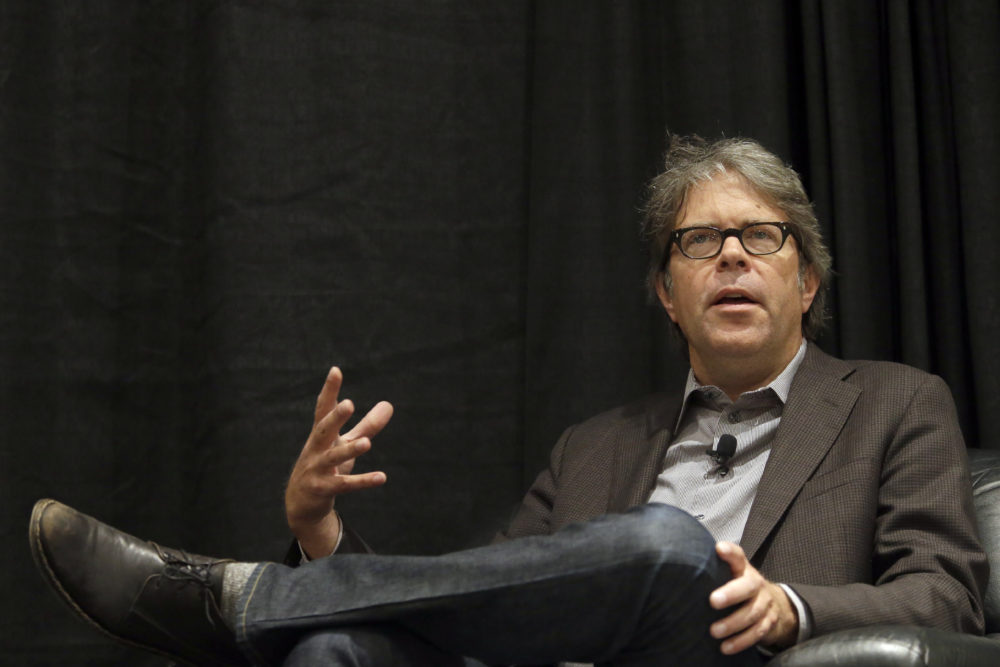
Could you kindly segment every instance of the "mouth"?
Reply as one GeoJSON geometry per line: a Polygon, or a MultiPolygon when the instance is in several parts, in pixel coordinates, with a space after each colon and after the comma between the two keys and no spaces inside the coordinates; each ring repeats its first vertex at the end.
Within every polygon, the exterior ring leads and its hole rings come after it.
{"type": "Polygon", "coordinates": [[[751,305],[754,305],[758,303],[754,298],[747,293],[741,290],[728,289],[720,292],[712,302],[713,306],[751,305]]]}

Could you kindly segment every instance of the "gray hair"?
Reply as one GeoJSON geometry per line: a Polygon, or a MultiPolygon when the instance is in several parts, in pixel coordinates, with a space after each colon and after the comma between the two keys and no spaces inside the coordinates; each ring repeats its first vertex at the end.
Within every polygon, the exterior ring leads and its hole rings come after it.
{"type": "Polygon", "coordinates": [[[649,246],[649,262],[647,286],[654,300],[656,295],[655,286],[661,280],[670,291],[671,281],[669,270],[669,239],[690,188],[721,174],[736,173],[762,198],[787,216],[800,252],[799,283],[803,284],[806,271],[811,267],[819,281],[819,288],[809,309],[802,317],[802,333],[808,339],[813,340],[821,331],[826,320],[825,297],[830,277],[831,256],[823,241],[818,221],[797,172],[754,140],[742,138],[724,139],[711,143],[697,136],[687,137],[672,135],[664,160],[664,170],[649,183],[641,232],[649,246]]]}

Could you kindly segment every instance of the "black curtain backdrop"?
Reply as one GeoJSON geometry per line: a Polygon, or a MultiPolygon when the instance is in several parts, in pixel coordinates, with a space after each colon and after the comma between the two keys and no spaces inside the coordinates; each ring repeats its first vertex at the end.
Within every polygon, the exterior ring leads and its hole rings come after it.
{"type": "Polygon", "coordinates": [[[384,398],[396,404],[396,417],[359,468],[386,470],[388,486],[340,501],[342,512],[382,552],[435,553],[486,541],[513,508],[564,426],[655,389],[677,389],[686,361],[668,335],[665,317],[646,302],[637,208],[665,145],[665,131],[755,137],[797,167],[815,201],[838,271],[824,348],[843,357],[899,360],[943,375],[954,392],[969,445],[1000,448],[991,420],[1000,410],[997,254],[1000,169],[1000,7],[996,1],[608,2],[186,0],[0,3],[0,475],[2,530],[0,660],[5,664],[161,664],[155,659],[110,645],[64,611],[33,571],[25,537],[33,500],[49,495],[159,542],[246,559],[279,558],[288,542],[282,507],[283,481],[309,430],[314,398],[331,363],[342,365],[348,395],[363,409],[384,398]]]}

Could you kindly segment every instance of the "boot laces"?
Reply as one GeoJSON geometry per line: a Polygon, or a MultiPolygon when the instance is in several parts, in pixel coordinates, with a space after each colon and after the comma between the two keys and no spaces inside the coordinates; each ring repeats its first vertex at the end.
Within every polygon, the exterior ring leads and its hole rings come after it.
{"type": "Polygon", "coordinates": [[[225,560],[216,560],[201,562],[196,562],[190,555],[183,551],[178,551],[179,556],[169,552],[154,542],[150,542],[165,566],[161,574],[166,579],[183,583],[192,583],[200,587],[206,617],[212,626],[215,627],[215,620],[212,613],[212,609],[218,606],[211,588],[212,583],[210,570],[213,566],[226,562],[225,560]]]}

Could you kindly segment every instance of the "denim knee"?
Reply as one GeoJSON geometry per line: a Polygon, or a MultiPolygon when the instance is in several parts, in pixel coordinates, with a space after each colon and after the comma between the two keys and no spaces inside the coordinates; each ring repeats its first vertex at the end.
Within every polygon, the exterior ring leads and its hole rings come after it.
{"type": "Polygon", "coordinates": [[[731,578],[731,571],[717,555],[715,549],[716,541],[700,522],[683,510],[669,505],[654,503],[634,508],[620,516],[615,534],[615,551],[624,550],[664,566],[676,573],[687,571],[693,575],[697,572],[700,585],[709,591],[723,584],[731,578]]]}
{"type": "Polygon", "coordinates": [[[688,553],[698,560],[703,561],[709,559],[715,552],[715,540],[702,524],[685,511],[673,506],[657,503],[652,503],[633,508],[620,516],[620,531],[615,538],[635,551],[665,551],[673,555],[680,551],[688,553]]]}

